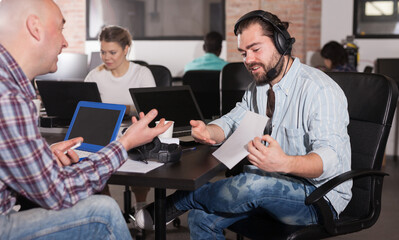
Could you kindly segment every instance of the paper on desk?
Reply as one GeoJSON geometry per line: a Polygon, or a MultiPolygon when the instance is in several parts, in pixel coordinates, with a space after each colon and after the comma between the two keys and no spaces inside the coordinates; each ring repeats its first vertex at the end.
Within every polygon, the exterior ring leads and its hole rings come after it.
{"type": "Polygon", "coordinates": [[[150,171],[163,165],[163,163],[161,163],[153,161],[148,161],[148,164],[145,163],[141,161],[137,161],[129,159],[116,171],[123,172],[143,173],[146,173],[150,171]]]}
{"type": "Polygon", "coordinates": [[[213,153],[215,157],[230,169],[234,167],[241,160],[248,155],[247,146],[248,142],[252,140],[256,137],[261,137],[263,134],[266,125],[269,118],[266,116],[264,116],[248,111],[245,115],[239,126],[233,134],[224,142],[222,146],[213,153]]]}

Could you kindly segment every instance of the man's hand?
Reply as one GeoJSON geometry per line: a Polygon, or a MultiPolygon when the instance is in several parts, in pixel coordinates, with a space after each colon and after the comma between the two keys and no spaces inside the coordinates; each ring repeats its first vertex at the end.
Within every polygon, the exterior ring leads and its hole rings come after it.
{"type": "Polygon", "coordinates": [[[76,163],[80,160],[79,159],[78,155],[71,149],[70,148],[79,142],[83,142],[83,138],[82,137],[78,137],[69,140],[60,142],[53,144],[50,146],[51,150],[56,157],[56,159],[58,166],[62,167],[71,165],[72,163],[76,163]],[[64,152],[67,151],[66,155],[64,152]]]}
{"type": "Polygon", "coordinates": [[[299,156],[292,156],[286,155],[278,143],[278,142],[268,135],[265,135],[261,138],[257,137],[253,140],[248,143],[248,151],[249,153],[248,158],[251,163],[261,169],[270,172],[274,172],[287,173],[306,178],[316,178],[320,176],[323,172],[323,162],[321,158],[318,154],[312,152],[305,155],[299,156]],[[268,148],[260,141],[265,141],[269,143],[268,148]]]}
{"type": "Polygon", "coordinates": [[[209,131],[209,130],[203,121],[197,120],[192,120],[191,119],[190,124],[192,127],[191,134],[195,141],[200,143],[205,144],[212,145],[217,143],[216,141],[211,138],[211,134],[209,131]]]}
{"type": "Polygon", "coordinates": [[[149,113],[145,115],[141,111],[139,115],[140,119],[138,121],[136,117],[132,117],[132,124],[118,141],[122,144],[127,151],[135,147],[137,147],[152,141],[155,137],[164,132],[172,125],[172,121],[165,124],[165,119],[161,119],[159,124],[153,128],[151,128],[147,125],[157,116],[158,113],[156,109],[152,109],[149,113]]]}
{"type": "Polygon", "coordinates": [[[257,137],[248,143],[248,151],[249,153],[248,158],[251,163],[257,167],[263,170],[270,172],[277,172],[288,173],[289,156],[285,154],[280,146],[277,141],[275,141],[270,135],[265,135],[261,138],[257,137]],[[269,143],[268,148],[260,141],[265,141],[269,143]]]}

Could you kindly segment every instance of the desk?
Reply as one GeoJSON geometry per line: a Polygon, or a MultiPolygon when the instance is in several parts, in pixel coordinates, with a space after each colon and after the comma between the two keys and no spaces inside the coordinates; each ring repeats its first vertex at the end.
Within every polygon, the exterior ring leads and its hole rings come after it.
{"type": "MultiPolygon", "coordinates": [[[[226,167],[210,154],[216,149],[204,145],[196,147],[198,149],[194,151],[184,152],[179,162],[167,164],[145,174],[133,173],[117,172],[112,175],[108,182],[110,184],[114,184],[127,186],[134,185],[132,186],[151,187],[155,188],[155,239],[166,239],[165,207],[166,203],[166,189],[173,189],[193,191],[209,181],[221,171],[226,169],[226,167]]],[[[125,213],[130,211],[130,204],[125,204],[125,213]]]]}
{"type": "MultiPolygon", "coordinates": [[[[126,186],[155,187],[155,239],[166,239],[165,207],[166,203],[166,189],[173,189],[193,191],[209,181],[220,172],[227,168],[211,154],[216,148],[203,145],[198,145],[196,150],[192,151],[184,152],[179,162],[166,164],[145,174],[137,173],[117,172],[112,175],[108,182],[109,184],[113,184],[126,186]]],[[[65,134],[42,132],[42,136],[47,140],[49,144],[63,140],[65,134]]],[[[125,196],[124,210],[127,214],[130,210],[130,193],[129,196],[125,196]]]]}

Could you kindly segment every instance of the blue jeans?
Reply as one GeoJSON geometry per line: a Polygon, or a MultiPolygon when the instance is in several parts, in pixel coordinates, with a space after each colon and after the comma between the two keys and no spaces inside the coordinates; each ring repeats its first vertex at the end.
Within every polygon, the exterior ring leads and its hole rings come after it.
{"type": "Polygon", "coordinates": [[[132,239],[129,230],[123,217],[120,209],[116,202],[110,197],[102,195],[93,195],[86,199],[78,202],[77,204],[70,208],[58,211],[52,210],[46,210],[42,208],[37,208],[24,211],[11,213],[7,215],[0,215],[0,239],[55,239],[59,240],[63,239],[67,240],[78,239],[132,239]]]}
{"type": "Polygon", "coordinates": [[[236,176],[205,185],[193,192],[182,191],[178,191],[174,194],[172,199],[175,203],[175,207],[180,210],[186,210],[195,209],[189,213],[188,221],[190,229],[190,235],[191,239],[224,239],[223,230],[235,222],[247,217],[253,211],[260,208],[266,211],[269,215],[286,224],[297,225],[307,225],[317,223],[317,213],[313,206],[307,206],[304,199],[316,188],[305,180],[273,173],[267,173],[259,170],[251,173],[246,172],[236,176]]]}

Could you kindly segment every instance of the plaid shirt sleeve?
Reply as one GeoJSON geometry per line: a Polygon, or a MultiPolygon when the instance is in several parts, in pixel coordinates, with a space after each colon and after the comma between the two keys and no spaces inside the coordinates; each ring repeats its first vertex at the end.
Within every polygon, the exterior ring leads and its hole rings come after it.
{"type": "Polygon", "coordinates": [[[110,176],[127,158],[127,154],[120,142],[114,141],[97,153],[90,155],[89,159],[67,167],[59,167],[47,143],[41,136],[37,124],[37,119],[34,102],[10,79],[14,78],[0,68],[0,214],[7,214],[15,203],[15,193],[21,194],[46,209],[61,209],[70,207],[80,200],[86,198],[96,192],[102,190],[110,176]]]}
{"type": "MultiPolygon", "coordinates": [[[[52,209],[60,209],[69,207],[73,205],[78,201],[85,198],[102,189],[110,176],[120,165],[127,156],[121,144],[116,141],[107,146],[96,154],[92,154],[89,159],[78,164],[66,167],[60,168],[57,164],[47,143],[40,135],[37,125],[37,117],[34,115],[35,111],[35,107],[31,101],[18,96],[9,95],[1,98],[1,107],[0,112],[1,116],[0,139],[1,162],[0,175],[1,179],[7,187],[12,189],[45,208],[52,209]]],[[[0,212],[7,211],[7,206],[1,206],[0,212]]],[[[3,202],[3,190],[0,195],[3,202]]],[[[5,187],[0,185],[0,191],[5,187]]]]}

